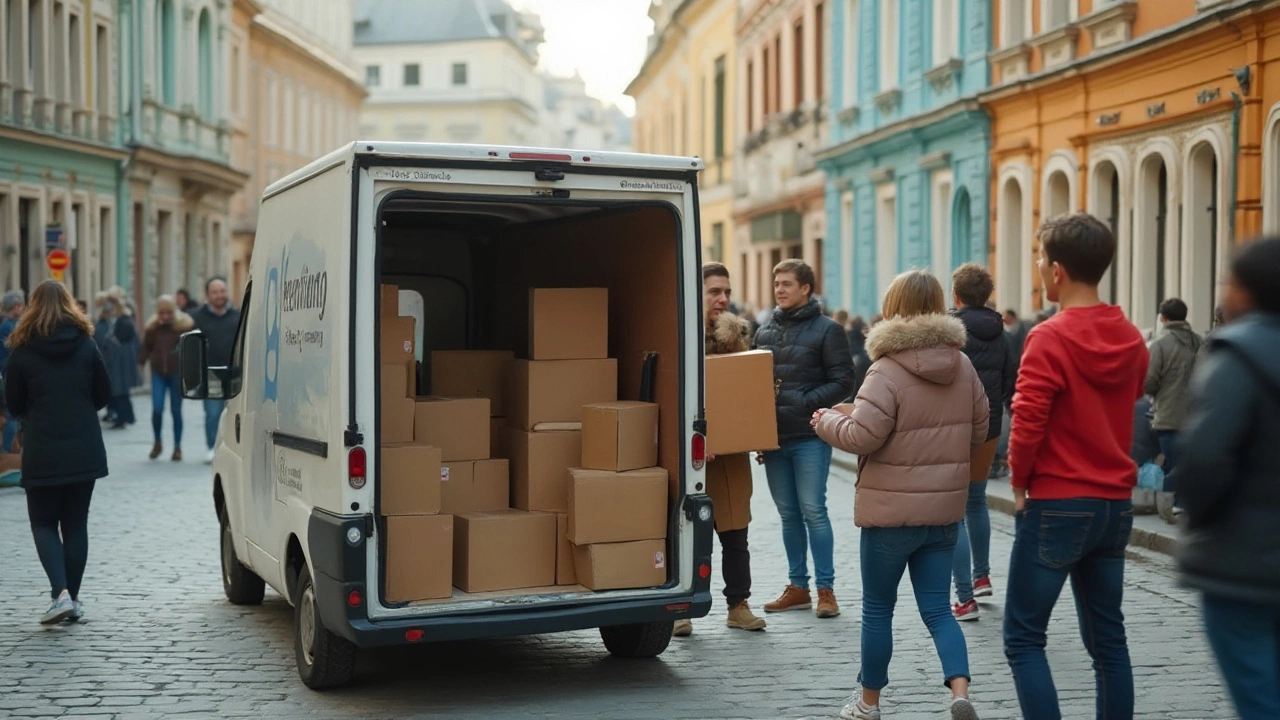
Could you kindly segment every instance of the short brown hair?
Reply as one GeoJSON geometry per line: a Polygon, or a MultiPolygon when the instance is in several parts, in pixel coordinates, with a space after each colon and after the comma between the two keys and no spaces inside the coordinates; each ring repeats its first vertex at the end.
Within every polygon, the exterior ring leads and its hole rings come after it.
{"type": "Polygon", "coordinates": [[[994,289],[994,284],[991,274],[982,266],[972,262],[962,264],[953,273],[952,277],[953,291],[965,307],[983,307],[989,299],[994,289]]]}
{"type": "Polygon", "coordinates": [[[886,291],[882,310],[884,318],[905,317],[945,312],[945,302],[942,286],[932,274],[923,270],[911,270],[897,276],[886,291]]]}
{"type": "Polygon", "coordinates": [[[783,261],[776,265],[773,271],[774,277],[782,273],[789,273],[793,274],[800,285],[809,285],[809,296],[813,295],[817,291],[815,273],[809,265],[798,259],[792,258],[783,261]]]}
{"type": "Polygon", "coordinates": [[[1110,266],[1116,254],[1116,241],[1110,229],[1098,219],[1086,213],[1080,212],[1052,218],[1043,223],[1038,234],[1041,244],[1041,250],[1049,263],[1058,263],[1073,280],[1095,286],[1099,284],[1110,266]]]}
{"type": "Polygon", "coordinates": [[[702,269],[702,277],[704,282],[711,277],[723,277],[730,280],[730,274],[726,266],[718,262],[708,262],[703,264],[702,269]]]}

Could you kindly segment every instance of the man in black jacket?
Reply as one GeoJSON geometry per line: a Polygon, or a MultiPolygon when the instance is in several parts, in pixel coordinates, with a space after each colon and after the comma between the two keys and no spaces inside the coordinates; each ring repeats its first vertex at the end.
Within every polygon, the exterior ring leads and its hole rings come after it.
{"type": "Polygon", "coordinates": [[[767,612],[808,609],[813,605],[809,589],[807,554],[811,549],[818,595],[817,616],[826,619],[840,614],[834,594],[833,534],[826,507],[826,489],[833,448],[817,437],[809,423],[814,412],[848,400],[854,373],[848,338],[842,326],[824,315],[812,294],[817,280],[811,267],[794,258],[778,264],[774,270],[774,290],[777,306],[768,323],[757,332],[754,345],[773,352],[779,449],[763,454],[770,490],[782,520],[783,540],[789,563],[789,583],[778,599],[763,606],[767,612]]]}
{"type": "MultiPolygon", "coordinates": [[[[208,360],[211,367],[229,366],[231,355],[240,320],[240,311],[231,305],[226,281],[220,277],[212,277],[206,283],[206,304],[191,313],[197,328],[206,336],[208,343],[208,360]]],[[[206,464],[212,462],[218,427],[225,404],[223,400],[204,400],[206,441],[208,450],[205,460],[206,464]]]]}

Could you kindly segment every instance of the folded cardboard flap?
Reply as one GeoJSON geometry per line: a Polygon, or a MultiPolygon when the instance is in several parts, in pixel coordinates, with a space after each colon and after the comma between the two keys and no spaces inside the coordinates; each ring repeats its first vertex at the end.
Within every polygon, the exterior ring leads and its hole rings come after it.
{"type": "Polygon", "coordinates": [[[530,337],[529,358],[533,360],[598,359],[608,358],[608,290],[604,288],[536,288],[530,290],[530,337]]]}
{"type": "Polygon", "coordinates": [[[665,538],[668,520],[667,472],[660,467],[621,473],[575,468],[569,471],[569,539],[576,545],[619,542],[665,538]]]}
{"type": "Polygon", "coordinates": [[[454,518],[450,515],[422,515],[418,516],[395,516],[386,518],[386,600],[393,602],[409,602],[450,597],[452,593],[453,568],[454,518]]]}
{"type": "Polygon", "coordinates": [[[381,468],[380,509],[383,516],[438,514],[441,510],[441,454],[439,448],[412,444],[383,444],[380,451],[381,468]]]}
{"type": "Polygon", "coordinates": [[[487,398],[490,402],[490,413],[495,416],[504,416],[504,392],[506,365],[514,359],[514,353],[507,351],[466,350],[462,351],[435,351],[430,354],[432,394],[438,396],[465,398],[487,398]]]}
{"type": "Polygon", "coordinates": [[[441,447],[444,462],[488,459],[490,451],[490,423],[489,400],[485,398],[454,398],[431,397],[418,399],[415,405],[413,438],[415,442],[441,447]]]}
{"type": "Polygon", "coordinates": [[[490,460],[445,462],[440,468],[441,506],[443,512],[455,514],[463,512],[500,510],[508,508],[510,504],[509,461],[502,459],[488,459],[490,460]]]}
{"type": "Polygon", "coordinates": [[[508,387],[505,400],[512,427],[528,431],[543,423],[582,423],[583,407],[590,404],[616,401],[618,389],[618,365],[615,359],[596,359],[592,360],[572,360],[538,361],[517,360],[509,364],[508,387]]]}
{"type": "Polygon", "coordinates": [[[667,577],[666,540],[645,540],[631,542],[582,545],[573,546],[576,583],[593,590],[627,589],[651,587],[665,584],[667,577]]]}
{"type": "Polygon", "coordinates": [[[568,469],[578,466],[582,453],[582,434],[578,432],[527,432],[515,429],[507,429],[507,450],[511,457],[511,507],[532,511],[568,512],[568,469]]]}
{"type": "Polygon", "coordinates": [[[453,554],[454,585],[466,592],[480,592],[555,585],[557,548],[556,539],[557,520],[555,515],[505,509],[460,513],[455,516],[453,554]]]}
{"type": "Polygon", "coordinates": [[[658,448],[659,406],[652,403],[625,401],[587,405],[583,409],[583,436],[581,466],[587,469],[625,471],[652,467],[657,464],[658,448]]]}
{"type": "Polygon", "coordinates": [[[772,352],[766,351],[748,351],[740,353],[707,356],[704,361],[707,432],[707,453],[717,455],[776,449],[778,445],[772,352]]]}

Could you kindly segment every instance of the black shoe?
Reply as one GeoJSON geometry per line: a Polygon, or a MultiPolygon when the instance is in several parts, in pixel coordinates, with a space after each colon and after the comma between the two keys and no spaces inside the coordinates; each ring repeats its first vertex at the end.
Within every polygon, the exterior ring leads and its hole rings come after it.
{"type": "Polygon", "coordinates": [[[110,429],[115,430],[125,429],[126,425],[124,422],[116,421],[111,425],[110,429]]]}

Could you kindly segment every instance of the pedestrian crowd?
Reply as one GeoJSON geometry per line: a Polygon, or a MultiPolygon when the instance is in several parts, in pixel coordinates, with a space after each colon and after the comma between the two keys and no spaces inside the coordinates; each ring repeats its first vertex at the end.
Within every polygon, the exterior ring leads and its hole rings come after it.
{"type": "MultiPolygon", "coordinates": [[[[1082,212],[1045,222],[1035,269],[1051,307],[1030,322],[990,306],[994,283],[988,270],[971,262],[954,271],[949,294],[931,273],[915,270],[900,274],[885,292],[880,314],[868,322],[844,312],[824,313],[812,268],[795,259],[774,268],[774,310],[756,314],[733,305],[730,273],[719,263],[704,264],[705,352],[710,355],[762,349],[774,354],[778,448],[758,453],[779,518],[789,573],[780,596],[762,606],[766,613],[812,609],[818,618],[837,617],[834,559],[838,526],[827,513],[826,492],[833,447],[858,457],[853,524],[860,530],[861,627],[859,688],[839,714],[850,720],[879,720],[894,644],[893,616],[902,577],[909,573],[919,615],[935,644],[952,720],[977,719],[962,623],[980,619],[979,598],[993,597],[986,485],[1007,476],[1015,497],[1015,531],[1002,613],[1005,652],[1024,719],[1057,720],[1062,717],[1046,654],[1048,624],[1065,584],[1071,584],[1085,648],[1094,660],[1097,718],[1114,720],[1134,717],[1134,683],[1122,608],[1126,552],[1138,491],[1155,490],[1161,514],[1183,526],[1178,555],[1182,584],[1201,592],[1205,631],[1241,719],[1280,719],[1280,466],[1280,239],[1264,239],[1240,247],[1227,271],[1213,329],[1206,339],[1191,329],[1185,302],[1169,298],[1160,305],[1160,328],[1146,335],[1099,295],[1099,285],[1116,256],[1115,238],[1105,224],[1082,212]]],[[[763,630],[767,622],[752,612],[748,517],[721,518],[720,506],[752,491],[749,456],[709,457],[706,488],[715,506],[730,629],[763,630]]],[[[681,620],[673,632],[690,636],[693,623],[681,620]]]]}

